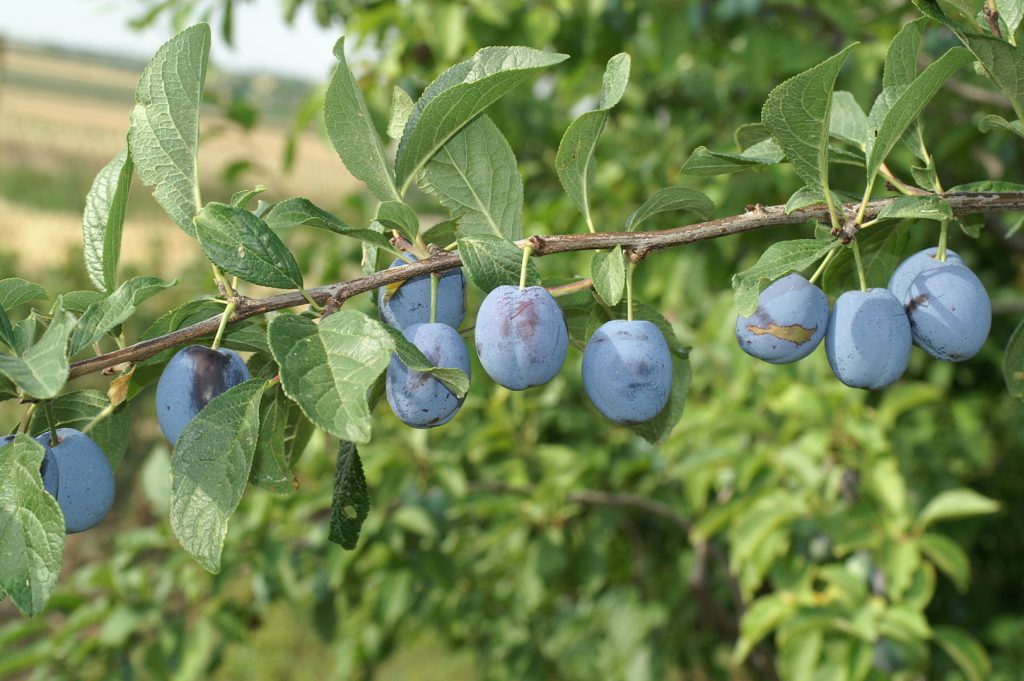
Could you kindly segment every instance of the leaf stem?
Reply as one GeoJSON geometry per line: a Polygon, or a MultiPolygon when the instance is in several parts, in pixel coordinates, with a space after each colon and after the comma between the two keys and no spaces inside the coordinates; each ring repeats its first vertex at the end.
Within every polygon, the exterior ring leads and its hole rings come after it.
{"type": "Polygon", "coordinates": [[[632,259],[627,262],[626,279],[627,301],[627,321],[634,321],[633,287],[633,275],[636,266],[632,259]]]}
{"type": "Polygon", "coordinates": [[[814,284],[824,272],[838,251],[840,244],[836,243],[826,255],[812,276],[809,280],[809,283],[814,284]]]}
{"type": "Polygon", "coordinates": [[[525,289],[526,285],[529,261],[530,257],[532,254],[533,249],[532,245],[527,244],[523,249],[519,286],[520,290],[525,289]]]}
{"type": "Polygon", "coordinates": [[[57,435],[56,422],[53,411],[52,400],[45,401],[44,407],[45,415],[50,435],[50,446],[53,447],[58,445],[60,441],[58,435],[57,435]]]}
{"type": "Polygon", "coordinates": [[[28,427],[32,416],[36,410],[38,403],[34,403],[30,404],[25,413],[22,419],[18,432],[29,434],[28,431],[28,427]]]}
{"type": "Polygon", "coordinates": [[[431,273],[430,292],[430,323],[436,323],[437,293],[440,274],[436,273],[431,273]]]}
{"type": "Polygon", "coordinates": [[[235,290],[227,280],[218,266],[212,263],[211,262],[214,278],[225,297],[228,297],[236,295],[235,290]]]}
{"type": "Polygon", "coordinates": [[[855,226],[861,225],[864,219],[865,213],[873,188],[875,177],[873,177],[866,186],[864,194],[855,219],[855,226]]]}
{"type": "Polygon", "coordinates": [[[236,306],[235,302],[233,300],[228,302],[222,314],[220,323],[213,341],[210,348],[216,351],[219,347],[229,319],[234,313],[236,306]]]}
{"type": "Polygon", "coordinates": [[[313,310],[318,313],[322,312],[323,308],[309,293],[305,288],[300,288],[299,291],[303,297],[308,303],[313,310]]]}
{"type": "Polygon", "coordinates": [[[947,258],[947,248],[949,225],[949,220],[942,220],[940,228],[940,233],[936,256],[936,259],[941,262],[945,262],[947,258]]]}
{"type": "Polygon", "coordinates": [[[858,243],[855,239],[851,244],[853,250],[861,292],[867,292],[867,287],[866,276],[858,243]]]}

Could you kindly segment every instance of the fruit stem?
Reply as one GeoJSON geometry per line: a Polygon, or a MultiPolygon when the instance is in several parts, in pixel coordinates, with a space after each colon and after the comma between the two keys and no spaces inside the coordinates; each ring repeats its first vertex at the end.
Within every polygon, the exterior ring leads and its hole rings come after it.
{"type": "Polygon", "coordinates": [[[224,276],[219,267],[211,263],[213,271],[214,278],[225,297],[234,296],[236,291],[234,289],[224,276]]]}
{"type": "Polygon", "coordinates": [[[117,406],[113,404],[109,404],[103,409],[97,415],[84,426],[80,429],[83,434],[87,434],[100,422],[111,415],[117,406]]]}
{"type": "Polygon", "coordinates": [[[939,241],[937,249],[936,258],[939,262],[945,262],[947,258],[947,249],[949,221],[944,219],[941,223],[939,241]]]}
{"type": "Polygon", "coordinates": [[[235,301],[229,301],[226,306],[221,318],[219,326],[214,339],[211,345],[211,349],[216,350],[219,348],[223,335],[227,325],[228,321],[235,311],[235,301]]]}
{"type": "Polygon", "coordinates": [[[526,285],[528,269],[529,259],[531,257],[533,249],[531,245],[527,245],[523,248],[523,252],[520,276],[519,285],[520,290],[525,289],[526,285]]]}
{"type": "Polygon", "coordinates": [[[436,323],[437,292],[439,280],[439,275],[436,273],[431,273],[430,302],[430,323],[436,323]]]}
{"type": "Polygon", "coordinates": [[[824,272],[827,267],[834,257],[839,247],[838,243],[832,247],[809,280],[809,283],[814,284],[824,272]]]}
{"type": "Polygon", "coordinates": [[[633,291],[633,275],[635,267],[635,263],[631,259],[627,262],[626,277],[627,303],[627,321],[634,321],[633,291]]]}
{"type": "Polygon", "coordinates": [[[55,446],[59,444],[59,439],[57,433],[53,411],[52,400],[45,402],[44,408],[46,419],[50,435],[50,446],[55,446]]]}
{"type": "Polygon", "coordinates": [[[854,255],[861,291],[866,293],[867,289],[866,277],[860,252],[858,243],[855,239],[852,243],[852,247],[854,255]]]}
{"type": "Polygon", "coordinates": [[[24,433],[28,433],[28,428],[31,418],[35,411],[39,403],[32,403],[27,409],[22,419],[18,432],[24,433]]]}

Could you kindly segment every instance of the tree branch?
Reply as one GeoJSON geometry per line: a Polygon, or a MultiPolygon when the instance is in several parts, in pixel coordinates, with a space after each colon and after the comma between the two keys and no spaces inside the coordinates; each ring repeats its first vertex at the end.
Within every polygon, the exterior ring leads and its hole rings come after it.
{"type": "MultiPolygon", "coordinates": [[[[741,214],[692,225],[657,231],[588,233],[536,236],[517,242],[520,247],[530,244],[536,258],[563,252],[610,249],[619,246],[641,259],[655,251],[780,225],[802,224],[814,220],[826,222],[830,219],[825,205],[804,208],[786,214],[784,206],[766,206],[756,205],[741,214]]],[[[460,266],[462,262],[458,253],[438,250],[428,258],[352,280],[308,290],[313,300],[322,305],[331,301],[338,305],[359,294],[422,274],[447,271],[460,266]]],[[[68,380],[124,363],[141,361],[172,347],[198,339],[216,332],[222,316],[218,315],[166,335],[72,363],[68,380]]],[[[955,215],[1024,211],[1024,192],[950,193],[943,195],[955,215]]],[[[234,323],[277,310],[306,305],[307,301],[299,291],[293,291],[261,299],[237,298],[236,309],[228,323],[234,323]]],[[[852,238],[856,231],[854,221],[859,204],[852,202],[841,207],[845,223],[844,236],[852,238]]],[[[894,199],[882,199],[868,203],[864,220],[872,220],[894,199]]]]}

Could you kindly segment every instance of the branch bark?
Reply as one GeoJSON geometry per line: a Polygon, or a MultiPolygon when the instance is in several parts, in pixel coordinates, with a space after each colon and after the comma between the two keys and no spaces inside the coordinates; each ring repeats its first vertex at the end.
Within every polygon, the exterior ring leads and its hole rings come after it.
{"type": "MultiPolygon", "coordinates": [[[[611,249],[618,246],[642,259],[654,251],[781,225],[802,224],[813,220],[828,222],[828,209],[823,205],[800,209],[787,214],[783,205],[763,206],[759,204],[749,208],[745,213],[700,223],[658,231],[614,232],[534,236],[516,243],[521,247],[530,244],[536,257],[566,252],[611,249]]],[[[355,279],[309,290],[311,297],[319,304],[331,303],[338,305],[359,294],[422,274],[441,272],[459,267],[462,263],[458,252],[437,251],[429,258],[355,279]]],[[[68,380],[121,364],[141,361],[169,348],[215,333],[221,319],[219,315],[166,335],[72,363],[68,380]]],[[[943,196],[956,215],[1024,211],[1024,192],[948,193],[943,196]]],[[[228,323],[233,323],[274,311],[308,304],[300,292],[293,291],[260,299],[239,297],[236,302],[237,308],[228,323]]],[[[853,202],[842,207],[846,237],[855,235],[854,219],[859,205],[853,202]]],[[[868,203],[864,220],[872,220],[894,199],[881,199],[868,203]]]]}

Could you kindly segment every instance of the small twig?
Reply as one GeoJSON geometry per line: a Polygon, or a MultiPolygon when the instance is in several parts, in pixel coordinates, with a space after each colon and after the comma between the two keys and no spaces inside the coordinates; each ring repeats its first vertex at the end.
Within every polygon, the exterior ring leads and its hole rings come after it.
{"type": "Polygon", "coordinates": [[[983,12],[985,18],[994,37],[1002,41],[1003,36],[999,22],[999,13],[994,0],[987,0],[983,12]]]}

